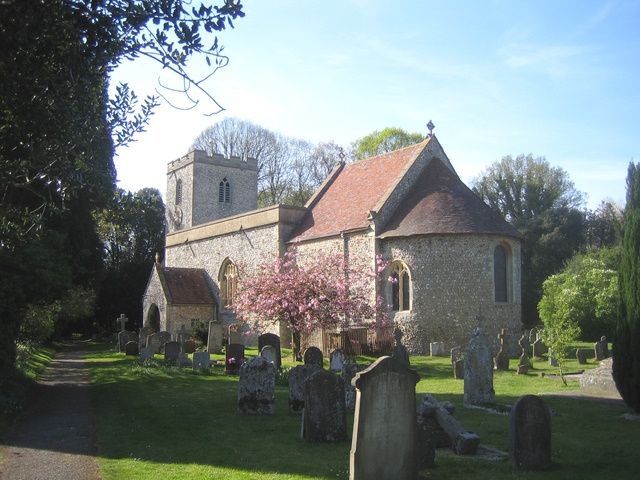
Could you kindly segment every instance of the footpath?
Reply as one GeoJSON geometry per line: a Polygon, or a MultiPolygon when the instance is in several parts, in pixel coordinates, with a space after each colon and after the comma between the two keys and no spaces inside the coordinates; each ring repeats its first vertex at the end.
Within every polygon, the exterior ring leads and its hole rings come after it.
{"type": "Polygon", "coordinates": [[[0,448],[0,480],[100,480],[101,476],[98,464],[95,458],[96,451],[94,425],[90,413],[89,374],[85,364],[81,345],[73,345],[67,350],[58,353],[44,372],[42,379],[36,387],[34,403],[14,427],[11,434],[0,448]]]}

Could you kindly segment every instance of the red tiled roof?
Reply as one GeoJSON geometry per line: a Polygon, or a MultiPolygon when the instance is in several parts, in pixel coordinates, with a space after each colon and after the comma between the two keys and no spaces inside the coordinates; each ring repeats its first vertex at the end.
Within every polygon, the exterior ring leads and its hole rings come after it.
{"type": "Polygon", "coordinates": [[[405,167],[419,155],[425,147],[425,141],[396,151],[345,165],[326,189],[310,207],[300,223],[292,233],[291,240],[300,240],[329,235],[360,228],[366,228],[369,224],[368,217],[369,213],[395,182],[405,167]]]}
{"type": "Polygon", "coordinates": [[[165,284],[172,304],[212,305],[216,303],[206,279],[205,269],[164,267],[162,271],[165,280],[165,284]]]}
{"type": "Polygon", "coordinates": [[[400,205],[378,238],[431,234],[472,233],[497,234],[521,238],[521,234],[466,186],[459,177],[439,160],[435,159],[427,166],[416,184],[400,205]]]}

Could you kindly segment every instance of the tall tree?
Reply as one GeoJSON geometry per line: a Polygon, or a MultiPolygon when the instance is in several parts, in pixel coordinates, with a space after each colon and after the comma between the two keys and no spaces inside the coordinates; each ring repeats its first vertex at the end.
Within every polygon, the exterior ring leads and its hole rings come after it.
{"type": "Polygon", "coordinates": [[[613,340],[613,376],[619,392],[627,405],[634,409],[636,413],[640,413],[640,164],[631,163],[628,168],[625,219],[623,229],[621,265],[619,275],[620,301],[615,334],[613,340]]]}
{"type": "Polygon", "coordinates": [[[493,164],[472,181],[472,187],[475,193],[515,226],[526,238],[522,248],[522,314],[524,324],[532,326],[540,322],[537,307],[542,295],[542,285],[545,279],[562,269],[565,261],[571,258],[580,248],[583,236],[584,215],[580,209],[583,202],[583,194],[576,190],[567,173],[559,167],[552,167],[543,156],[535,158],[531,155],[520,155],[515,158],[508,156],[493,164]]]}
{"type": "MultiPolygon", "coordinates": [[[[163,72],[173,72],[184,80],[185,90],[199,90],[216,105],[199,80],[189,75],[188,60],[193,57],[203,58],[214,69],[225,64],[226,58],[220,54],[217,40],[209,41],[206,33],[223,30],[233,19],[244,15],[238,2],[226,0],[221,7],[195,6],[183,0],[138,0],[125,2],[118,0],[43,0],[39,1],[3,0],[0,4],[0,162],[0,271],[0,317],[3,323],[3,333],[0,337],[0,390],[15,366],[15,343],[28,302],[51,301],[56,290],[54,282],[43,282],[34,270],[27,270],[15,259],[28,259],[30,254],[65,226],[91,222],[90,210],[105,204],[114,190],[115,171],[112,159],[114,145],[126,144],[138,132],[143,130],[156,100],[148,97],[138,114],[136,97],[121,84],[113,99],[108,96],[108,76],[123,60],[144,56],[158,61],[163,72]]],[[[89,240],[80,245],[74,235],[68,235],[60,249],[68,257],[69,247],[83,254],[70,257],[72,281],[78,285],[89,280],[89,263],[77,261],[92,254],[89,240]]]]}
{"type": "Polygon", "coordinates": [[[388,127],[380,131],[375,131],[368,135],[352,143],[352,153],[355,159],[360,160],[396,150],[424,141],[424,135],[417,133],[409,133],[400,128],[388,127]]]}

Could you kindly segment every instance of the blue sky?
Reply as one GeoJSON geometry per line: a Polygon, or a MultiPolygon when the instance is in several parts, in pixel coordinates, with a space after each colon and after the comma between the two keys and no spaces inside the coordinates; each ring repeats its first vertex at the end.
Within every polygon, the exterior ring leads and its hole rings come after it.
{"type": "MultiPolygon", "coordinates": [[[[412,1],[326,0],[319,2],[296,0],[244,0],[246,16],[218,36],[230,63],[209,79],[205,87],[226,110],[218,115],[204,116],[214,108],[203,101],[192,111],[175,110],[163,103],[137,142],[118,151],[116,165],[120,187],[133,191],[149,186],[165,191],[167,163],[187,153],[190,144],[203,129],[227,116],[251,121],[269,129],[317,143],[332,140],[343,146],[376,130],[392,126],[426,134],[429,119],[436,125],[434,132],[462,180],[468,184],[489,165],[507,155],[534,154],[567,171],[576,188],[588,194],[588,206],[593,209],[605,198],[624,204],[626,172],[630,161],[640,162],[640,1],[412,1]]],[[[128,81],[140,97],[153,92],[159,77],[165,85],[175,81],[153,64],[140,60],[117,68],[111,82],[128,81]]]]}

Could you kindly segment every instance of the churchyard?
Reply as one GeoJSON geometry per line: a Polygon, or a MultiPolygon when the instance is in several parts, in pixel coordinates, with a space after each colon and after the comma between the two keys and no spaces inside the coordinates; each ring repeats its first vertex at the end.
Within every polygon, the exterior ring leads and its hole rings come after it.
{"type": "MultiPolygon", "coordinates": [[[[346,439],[332,443],[312,442],[301,438],[301,415],[290,412],[287,376],[277,373],[273,415],[240,415],[238,402],[239,376],[224,374],[225,354],[212,354],[211,359],[221,365],[202,370],[165,365],[160,354],[144,365],[138,357],[115,352],[110,344],[90,344],[91,352],[87,357],[92,378],[93,411],[96,425],[99,462],[105,479],[189,478],[262,479],[348,479],[354,414],[346,413],[346,439]]],[[[622,415],[631,411],[627,408],[552,395],[546,393],[579,389],[576,381],[565,386],[555,375],[559,369],[549,366],[547,359],[534,360],[528,374],[515,375],[519,358],[510,359],[510,370],[493,372],[496,405],[513,405],[522,395],[539,394],[551,412],[551,469],[539,472],[513,469],[509,460],[509,415],[463,407],[464,380],[453,378],[453,367],[449,357],[414,356],[410,358],[411,366],[420,376],[416,389],[416,406],[420,405],[425,394],[432,394],[438,402],[451,402],[455,407],[454,419],[461,425],[480,436],[481,446],[477,455],[455,455],[448,449],[437,449],[434,468],[420,470],[419,478],[530,479],[603,478],[637,478],[637,446],[640,441],[640,422],[623,419],[622,415]]],[[[593,345],[581,344],[589,363],[582,365],[572,358],[567,366],[569,371],[595,367],[593,345]]],[[[283,349],[282,367],[284,371],[293,366],[290,350],[283,349]]],[[[258,355],[258,348],[246,347],[245,362],[258,355]]],[[[376,359],[372,357],[357,357],[359,365],[376,359]]],[[[329,359],[324,358],[324,368],[329,371],[329,359]]]]}

